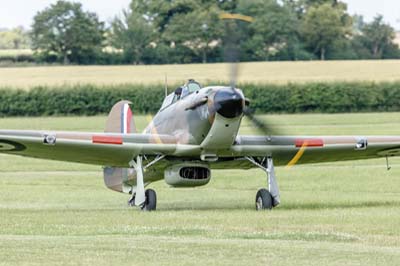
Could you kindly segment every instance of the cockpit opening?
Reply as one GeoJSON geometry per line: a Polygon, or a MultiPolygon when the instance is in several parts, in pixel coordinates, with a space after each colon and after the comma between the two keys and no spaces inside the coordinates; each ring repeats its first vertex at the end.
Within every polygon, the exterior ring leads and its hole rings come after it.
{"type": "Polygon", "coordinates": [[[187,83],[182,86],[178,87],[175,91],[167,96],[166,97],[163,102],[161,109],[163,109],[174,103],[187,96],[201,89],[201,84],[196,81],[192,79],[189,79],[187,83]]]}
{"type": "Polygon", "coordinates": [[[199,83],[192,79],[189,79],[187,83],[180,88],[182,88],[181,97],[182,98],[192,93],[201,89],[201,85],[199,83]]]}

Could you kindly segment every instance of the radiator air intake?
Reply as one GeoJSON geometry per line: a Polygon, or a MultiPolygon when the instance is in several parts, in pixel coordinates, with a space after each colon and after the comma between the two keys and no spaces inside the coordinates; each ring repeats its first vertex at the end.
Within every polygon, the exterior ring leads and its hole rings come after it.
{"type": "Polygon", "coordinates": [[[207,164],[180,164],[179,165],[175,165],[167,168],[164,173],[165,181],[168,185],[175,187],[189,187],[202,186],[207,184],[210,180],[211,176],[211,172],[207,164]]]}
{"type": "Polygon", "coordinates": [[[200,167],[184,167],[180,169],[180,177],[185,178],[183,179],[188,179],[201,180],[208,179],[210,175],[210,171],[208,168],[200,167]]]}

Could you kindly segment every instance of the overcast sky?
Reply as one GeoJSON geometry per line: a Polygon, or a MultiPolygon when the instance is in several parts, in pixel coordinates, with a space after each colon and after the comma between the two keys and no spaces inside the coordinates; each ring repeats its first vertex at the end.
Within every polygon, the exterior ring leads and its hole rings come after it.
{"type": "MultiPolygon", "coordinates": [[[[27,28],[29,28],[32,22],[32,19],[36,12],[43,9],[52,3],[56,3],[56,0],[0,0],[0,28],[11,28],[21,25],[27,28]]],[[[400,30],[400,0],[341,0],[347,3],[351,14],[355,14],[355,13],[363,15],[367,21],[369,21],[378,14],[382,14],[387,22],[389,23],[398,30],[400,30]]],[[[131,0],[74,0],[77,2],[81,2],[86,10],[90,10],[98,13],[101,19],[108,22],[116,15],[120,13],[122,9],[127,7],[131,0]]]]}

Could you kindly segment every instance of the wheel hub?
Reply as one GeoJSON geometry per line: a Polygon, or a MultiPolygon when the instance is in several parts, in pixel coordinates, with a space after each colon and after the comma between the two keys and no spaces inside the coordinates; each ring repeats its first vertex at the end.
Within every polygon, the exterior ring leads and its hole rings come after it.
{"type": "Polygon", "coordinates": [[[261,210],[263,207],[263,202],[261,197],[258,197],[256,203],[256,210],[261,210]]]}

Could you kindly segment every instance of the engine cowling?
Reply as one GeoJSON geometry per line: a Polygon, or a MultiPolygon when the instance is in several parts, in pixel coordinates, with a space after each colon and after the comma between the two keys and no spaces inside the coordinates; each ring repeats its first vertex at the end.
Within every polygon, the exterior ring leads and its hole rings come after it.
{"type": "Polygon", "coordinates": [[[167,168],[164,173],[165,182],[169,185],[176,187],[190,187],[201,186],[205,185],[210,181],[211,177],[211,172],[208,165],[202,164],[178,164],[180,165],[175,165],[167,168]]]}

